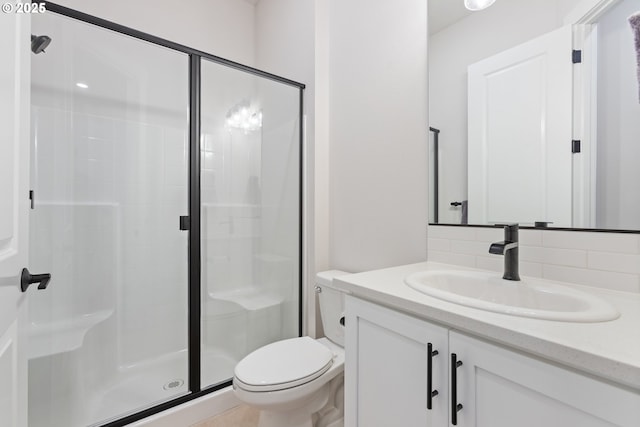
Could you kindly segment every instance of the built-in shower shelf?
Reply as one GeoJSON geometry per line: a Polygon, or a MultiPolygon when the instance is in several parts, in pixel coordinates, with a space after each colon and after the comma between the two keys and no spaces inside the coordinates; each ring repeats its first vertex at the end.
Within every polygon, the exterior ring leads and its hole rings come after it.
{"type": "Polygon", "coordinates": [[[231,291],[219,292],[210,292],[209,297],[215,300],[225,301],[235,303],[247,310],[254,311],[275,306],[281,304],[283,299],[281,296],[266,292],[262,289],[257,287],[247,287],[243,288],[237,289],[231,291]]]}
{"type": "Polygon", "coordinates": [[[29,341],[28,357],[31,359],[58,354],[75,350],[82,346],[86,333],[93,327],[107,319],[113,314],[113,310],[103,310],[97,312],[73,318],[44,323],[32,323],[29,327],[28,335],[29,341]]]}

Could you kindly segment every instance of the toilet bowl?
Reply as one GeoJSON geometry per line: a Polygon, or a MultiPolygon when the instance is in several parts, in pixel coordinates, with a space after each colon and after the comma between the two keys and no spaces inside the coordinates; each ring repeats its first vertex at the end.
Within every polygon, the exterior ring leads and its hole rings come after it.
{"type": "Polygon", "coordinates": [[[343,294],[332,286],[332,278],[349,273],[334,270],[317,274],[316,291],[319,295],[322,321],[327,337],[315,340],[309,337],[292,338],[272,343],[258,349],[248,355],[239,362],[234,371],[233,388],[236,395],[242,402],[260,409],[259,427],[308,427],[319,426],[342,427],[343,409],[342,376],[344,368],[344,332],[343,317],[344,303],[343,294]]]}

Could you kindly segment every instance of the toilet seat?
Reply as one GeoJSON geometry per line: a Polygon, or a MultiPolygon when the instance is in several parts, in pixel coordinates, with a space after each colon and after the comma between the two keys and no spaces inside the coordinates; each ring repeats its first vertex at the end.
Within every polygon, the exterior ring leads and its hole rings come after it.
{"type": "Polygon", "coordinates": [[[309,382],[319,377],[329,369],[333,362],[333,353],[327,347],[308,337],[299,337],[276,342],[258,349],[246,357],[236,365],[234,382],[236,386],[248,391],[263,392],[281,390],[298,386],[309,382]]]}

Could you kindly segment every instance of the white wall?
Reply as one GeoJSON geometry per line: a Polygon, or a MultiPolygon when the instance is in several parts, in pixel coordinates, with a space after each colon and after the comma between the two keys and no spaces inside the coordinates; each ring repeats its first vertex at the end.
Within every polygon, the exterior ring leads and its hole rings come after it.
{"type": "Polygon", "coordinates": [[[61,0],[56,3],[126,26],[225,58],[248,65],[253,65],[255,52],[254,7],[253,2],[240,0],[191,0],[187,2],[181,1],[127,0],[61,0]]]}
{"type": "Polygon", "coordinates": [[[330,266],[330,184],[328,169],[329,171],[330,151],[329,137],[330,131],[330,112],[329,73],[330,45],[329,28],[330,2],[324,1],[315,1],[315,71],[314,87],[315,93],[314,120],[315,124],[314,147],[314,245],[313,249],[316,271],[328,270],[330,266]]]}
{"type": "Polygon", "coordinates": [[[640,95],[636,57],[634,46],[634,36],[627,18],[640,9],[638,0],[623,0],[606,13],[598,22],[597,121],[597,146],[596,228],[633,229],[640,229],[640,193],[637,186],[640,181],[640,169],[637,164],[640,157],[640,120],[640,95]]]}
{"type": "Polygon", "coordinates": [[[557,4],[558,14],[564,18],[563,22],[566,24],[575,22],[577,18],[573,18],[572,15],[577,12],[580,16],[584,15],[584,11],[592,8],[600,0],[557,0],[557,4]]]}
{"type": "Polygon", "coordinates": [[[353,0],[335,0],[330,2],[329,21],[330,50],[329,54],[330,168],[331,267],[354,272],[425,260],[425,231],[427,220],[427,58],[427,19],[426,2],[422,0],[379,1],[353,0]]]}
{"type": "Polygon", "coordinates": [[[429,125],[441,130],[440,139],[440,180],[439,187],[440,223],[460,223],[460,208],[452,208],[449,202],[466,200],[467,196],[467,67],[471,64],[562,26],[562,18],[577,0],[511,0],[498,1],[488,9],[475,13],[432,35],[429,40],[429,125]]]}
{"type": "MultiPolygon", "coordinates": [[[[307,96],[313,100],[314,52],[314,0],[261,0],[256,4],[255,17],[255,37],[256,67],[287,78],[307,84],[307,96]]],[[[313,111],[313,103],[305,110],[310,116],[313,111]]]]}

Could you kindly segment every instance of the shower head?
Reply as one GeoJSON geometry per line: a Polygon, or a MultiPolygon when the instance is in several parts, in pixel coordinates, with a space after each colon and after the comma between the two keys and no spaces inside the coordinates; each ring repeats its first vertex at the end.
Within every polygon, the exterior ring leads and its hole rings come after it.
{"type": "Polygon", "coordinates": [[[38,54],[45,51],[43,50],[48,47],[51,42],[51,38],[45,35],[37,36],[31,34],[31,49],[33,53],[38,54]]]}

